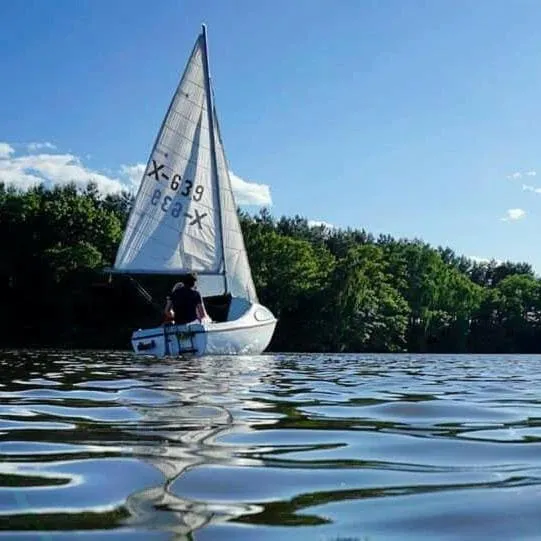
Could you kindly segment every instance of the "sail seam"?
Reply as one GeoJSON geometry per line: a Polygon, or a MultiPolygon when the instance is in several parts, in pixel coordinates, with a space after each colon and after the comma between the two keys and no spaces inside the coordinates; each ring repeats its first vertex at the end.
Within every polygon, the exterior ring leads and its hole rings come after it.
{"type": "MultiPolygon", "coordinates": [[[[198,123],[198,121],[192,119],[181,113],[177,110],[173,110],[174,113],[188,122],[193,123],[191,124],[197,125],[198,123]]],[[[208,127],[203,127],[202,125],[201,129],[204,131],[208,131],[208,127]]],[[[169,127],[168,122],[166,122],[165,126],[169,127]]]]}
{"type": "MultiPolygon", "coordinates": [[[[208,171],[210,168],[202,164],[195,160],[188,158],[179,152],[170,147],[166,144],[160,141],[159,146],[164,147],[167,151],[174,154],[191,165],[208,171]]],[[[162,152],[159,148],[158,151],[162,152]]]]}
{"type": "MultiPolygon", "coordinates": [[[[166,124],[165,127],[176,135],[190,142],[193,140],[182,133],[180,132],[179,132],[173,128],[166,124]]],[[[210,147],[208,147],[202,144],[197,144],[199,145],[194,145],[195,148],[210,151],[210,147]]],[[[165,146],[167,145],[163,144],[160,140],[159,144],[161,147],[161,145],[165,146]]],[[[160,139],[163,140],[163,137],[160,139]]]]}

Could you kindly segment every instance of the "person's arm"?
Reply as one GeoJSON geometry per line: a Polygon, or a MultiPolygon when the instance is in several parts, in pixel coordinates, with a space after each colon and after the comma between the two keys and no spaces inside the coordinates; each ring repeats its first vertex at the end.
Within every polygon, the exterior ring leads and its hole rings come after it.
{"type": "Polygon", "coordinates": [[[167,318],[171,318],[174,316],[172,300],[169,296],[166,299],[166,304],[164,310],[164,316],[167,318]]]}
{"type": "Polygon", "coordinates": [[[199,302],[196,306],[196,310],[197,318],[201,321],[205,320],[206,319],[210,320],[210,318],[207,313],[204,304],[203,300],[199,294],[199,302]]]}

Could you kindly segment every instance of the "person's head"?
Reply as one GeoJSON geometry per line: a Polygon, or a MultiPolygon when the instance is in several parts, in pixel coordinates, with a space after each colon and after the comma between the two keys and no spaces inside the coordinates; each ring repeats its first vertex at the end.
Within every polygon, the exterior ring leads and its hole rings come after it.
{"type": "Polygon", "coordinates": [[[194,273],[190,273],[183,276],[181,281],[183,282],[184,286],[189,288],[193,288],[197,280],[196,276],[194,273]]]}

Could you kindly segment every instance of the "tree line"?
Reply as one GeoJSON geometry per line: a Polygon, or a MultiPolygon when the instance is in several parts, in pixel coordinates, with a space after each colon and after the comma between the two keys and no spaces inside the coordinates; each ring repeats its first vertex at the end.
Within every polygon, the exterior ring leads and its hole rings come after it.
{"type": "MultiPolygon", "coordinates": [[[[270,348],[276,351],[349,352],[474,352],[529,353],[539,351],[541,340],[541,281],[528,263],[474,261],[444,247],[433,247],[419,239],[396,239],[388,235],[375,237],[363,229],[334,229],[312,226],[301,216],[275,218],[265,209],[254,215],[239,211],[245,242],[260,301],[271,309],[280,320],[270,348]]],[[[103,268],[112,265],[133,198],[129,192],[103,196],[92,183],[80,191],[73,185],[49,188],[39,186],[22,191],[0,184],[0,237],[3,253],[0,262],[0,345],[7,347],[42,347],[128,348],[132,329],[161,324],[161,309],[173,278],[161,276],[136,277],[150,297],[129,277],[103,274],[103,268]]]]}

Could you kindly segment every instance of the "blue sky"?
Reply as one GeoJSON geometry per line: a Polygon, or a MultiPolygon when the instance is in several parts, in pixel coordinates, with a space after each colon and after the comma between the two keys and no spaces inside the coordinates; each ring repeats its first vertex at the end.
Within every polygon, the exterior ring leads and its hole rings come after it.
{"type": "Polygon", "coordinates": [[[434,245],[447,245],[463,255],[530,262],[541,273],[541,255],[537,249],[541,218],[541,134],[541,3],[535,0],[286,0],[269,2],[249,0],[164,0],[156,1],[126,0],[0,1],[0,63],[2,70],[0,101],[0,179],[23,184],[34,170],[62,182],[70,175],[101,174],[103,182],[126,181],[146,159],[201,24],[208,23],[211,67],[224,142],[232,170],[247,181],[270,187],[273,215],[300,215],[342,227],[352,227],[402,237],[420,237],[434,245]],[[28,148],[29,142],[52,145],[28,148]]]}

